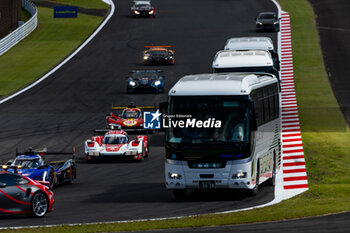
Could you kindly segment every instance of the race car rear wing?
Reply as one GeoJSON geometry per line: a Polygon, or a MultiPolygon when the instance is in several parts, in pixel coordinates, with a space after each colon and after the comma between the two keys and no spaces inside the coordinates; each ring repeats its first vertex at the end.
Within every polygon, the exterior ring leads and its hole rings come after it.
{"type": "Polygon", "coordinates": [[[113,106],[112,105],[112,110],[122,110],[131,108],[144,109],[156,109],[156,106],[141,106],[129,105],[125,107],[113,106]]]}
{"type": "MultiPolygon", "coordinates": [[[[107,132],[111,131],[111,129],[95,129],[94,132],[94,136],[104,136],[107,132]]],[[[120,129],[115,129],[118,130],[120,129]]]]}
{"type": "Polygon", "coordinates": [[[156,48],[169,48],[169,49],[173,47],[170,45],[165,45],[163,46],[144,46],[145,49],[156,48]]]}
{"type": "Polygon", "coordinates": [[[33,150],[33,148],[29,147],[26,151],[22,152],[19,152],[17,147],[16,149],[16,158],[19,155],[38,155],[42,156],[49,155],[72,155],[72,157],[74,160],[76,151],[75,147],[72,148],[72,152],[63,152],[47,151],[47,148],[45,148],[38,150],[33,150]]]}

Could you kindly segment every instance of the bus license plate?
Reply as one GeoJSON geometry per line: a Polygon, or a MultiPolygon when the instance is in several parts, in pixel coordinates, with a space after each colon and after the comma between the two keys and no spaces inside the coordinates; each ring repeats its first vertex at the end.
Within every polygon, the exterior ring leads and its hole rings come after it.
{"type": "Polygon", "coordinates": [[[216,188],[215,183],[215,181],[199,181],[199,188],[202,189],[214,189],[216,188]]]}

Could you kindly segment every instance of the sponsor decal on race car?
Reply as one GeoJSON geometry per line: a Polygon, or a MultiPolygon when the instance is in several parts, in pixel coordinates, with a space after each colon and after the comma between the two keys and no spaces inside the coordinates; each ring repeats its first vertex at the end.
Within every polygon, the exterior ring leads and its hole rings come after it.
{"type": "Polygon", "coordinates": [[[137,124],[138,122],[138,121],[133,119],[129,119],[125,121],[122,123],[126,126],[133,126],[137,124]]]}

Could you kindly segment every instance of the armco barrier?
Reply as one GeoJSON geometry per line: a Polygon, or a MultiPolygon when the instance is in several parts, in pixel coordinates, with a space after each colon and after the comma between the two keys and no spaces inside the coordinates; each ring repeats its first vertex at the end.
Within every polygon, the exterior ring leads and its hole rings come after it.
{"type": "Polygon", "coordinates": [[[29,12],[32,16],[28,21],[18,28],[2,39],[0,41],[0,56],[6,52],[22,40],[34,30],[37,26],[37,10],[35,6],[31,1],[27,0],[22,0],[22,8],[29,12]]]}

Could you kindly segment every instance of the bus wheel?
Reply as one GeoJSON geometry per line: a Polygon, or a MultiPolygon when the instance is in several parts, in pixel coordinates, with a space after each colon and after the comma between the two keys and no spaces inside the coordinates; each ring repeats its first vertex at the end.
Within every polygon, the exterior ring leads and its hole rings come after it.
{"type": "Polygon", "coordinates": [[[186,195],[186,191],[188,190],[184,189],[173,189],[172,192],[173,190],[173,194],[175,198],[184,198],[186,195]]]}
{"type": "Polygon", "coordinates": [[[275,186],[276,176],[276,156],[274,152],[273,167],[272,172],[272,176],[267,182],[266,181],[267,185],[271,186],[275,186]]]}
{"type": "Polygon", "coordinates": [[[260,168],[259,161],[257,163],[256,181],[256,184],[254,188],[249,190],[249,196],[256,196],[258,192],[259,188],[259,172],[260,168]]]}

